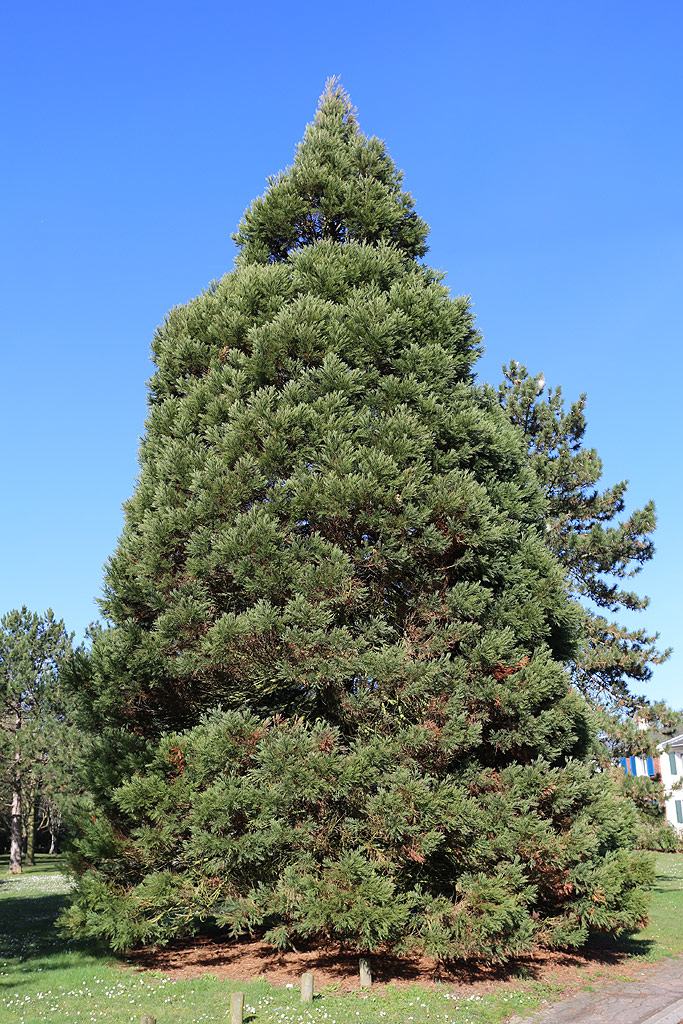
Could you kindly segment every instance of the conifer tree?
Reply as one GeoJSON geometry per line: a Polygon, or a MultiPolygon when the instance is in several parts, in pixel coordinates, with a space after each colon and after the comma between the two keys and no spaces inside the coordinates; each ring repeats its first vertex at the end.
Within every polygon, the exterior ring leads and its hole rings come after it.
{"type": "Polygon", "coordinates": [[[583,613],[582,637],[570,664],[573,682],[599,712],[600,721],[618,752],[647,753],[661,737],[656,730],[672,735],[681,718],[663,703],[649,701],[639,688],[652,677],[652,668],[669,658],[670,650],[657,650],[658,634],[628,628],[610,619],[623,610],[634,611],[646,609],[649,600],[624,587],[622,582],[637,575],[654,554],[655,505],[652,501],[620,522],[617,518],[624,512],[627,480],[600,491],[603,465],[595,449],[585,447],[585,393],[565,411],[561,388],[548,387],[542,374],[530,375],[526,366],[514,361],[503,367],[503,378],[496,397],[512,423],[520,428],[532,464],[548,502],[546,533],[549,545],[566,571],[571,593],[581,602],[583,613]],[[651,730],[641,727],[648,720],[651,730]]]}
{"type": "Polygon", "coordinates": [[[22,869],[22,824],[28,825],[29,837],[32,830],[30,815],[35,815],[35,801],[46,765],[51,753],[49,738],[52,733],[49,721],[60,714],[59,672],[71,650],[71,637],[67,634],[63,622],[55,619],[51,608],[42,617],[23,608],[6,613],[0,620],[0,769],[9,781],[11,794],[9,873],[20,873],[22,869]]]}
{"type": "Polygon", "coordinates": [[[191,932],[210,919],[235,934],[254,929],[279,946],[308,937],[339,939],[359,949],[421,948],[438,955],[501,958],[536,945],[579,945],[591,931],[630,928],[644,916],[648,864],[629,850],[634,816],[590,762],[591,736],[586,703],[570,686],[563,664],[574,653],[579,619],[559,565],[545,543],[546,503],[519,437],[501,409],[471,383],[480,342],[466,298],[451,298],[440,275],[422,264],[427,232],[382,141],[361,135],[350,100],[332,81],[288,171],[273,179],[238,227],[236,268],[190,304],[172,310],[153,341],[155,363],[138,485],[127,506],[123,535],[106,571],[103,607],[110,624],[79,657],[73,677],[93,736],[88,784],[95,802],[75,855],[81,883],[68,919],[77,934],[104,936],[119,947],[191,932]]]}

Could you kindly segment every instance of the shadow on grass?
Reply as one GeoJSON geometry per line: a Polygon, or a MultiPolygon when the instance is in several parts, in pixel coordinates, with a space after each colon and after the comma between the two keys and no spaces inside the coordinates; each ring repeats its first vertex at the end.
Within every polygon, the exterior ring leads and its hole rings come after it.
{"type": "Polygon", "coordinates": [[[678,890],[679,888],[680,878],[674,875],[662,874],[655,875],[655,883],[650,890],[655,893],[670,893],[674,890],[678,890]]]}
{"type": "Polygon", "coordinates": [[[584,949],[585,954],[612,956],[615,960],[635,957],[646,958],[656,949],[656,942],[641,936],[636,932],[629,932],[617,937],[609,935],[592,937],[584,949]]]}
{"type": "MultiPolygon", "coordinates": [[[[103,944],[72,942],[67,949],[32,949],[13,965],[7,964],[4,968],[7,976],[0,976],[0,992],[7,989],[14,991],[34,981],[38,970],[45,978],[54,972],[73,970],[77,959],[79,967],[83,967],[88,961],[110,964],[117,959],[103,944]],[[12,969],[8,972],[10,965],[12,969]]],[[[16,958],[16,950],[10,953],[2,952],[1,956],[16,958]]]]}
{"type": "Polygon", "coordinates": [[[4,966],[0,978],[0,990],[9,988],[16,989],[30,982],[36,971],[46,974],[55,971],[72,969],[75,957],[89,957],[95,960],[112,960],[112,953],[101,943],[91,942],[77,942],[62,935],[55,925],[56,918],[68,902],[69,896],[65,893],[16,892],[0,887],[4,897],[0,901],[0,962],[4,966]]]}
{"type": "Polygon", "coordinates": [[[45,926],[54,921],[68,900],[68,896],[64,894],[20,894],[16,896],[10,896],[0,902],[0,955],[13,955],[8,952],[15,948],[19,938],[33,939],[36,945],[40,946],[49,939],[51,942],[56,932],[52,929],[47,930],[45,926]]]}

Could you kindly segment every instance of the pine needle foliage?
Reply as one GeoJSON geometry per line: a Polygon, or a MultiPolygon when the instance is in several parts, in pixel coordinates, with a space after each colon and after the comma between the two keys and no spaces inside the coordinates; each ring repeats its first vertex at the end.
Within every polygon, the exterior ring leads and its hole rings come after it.
{"type": "Polygon", "coordinates": [[[171,312],[154,340],[155,371],[137,489],[127,505],[124,532],[106,571],[103,607],[110,624],[79,657],[74,677],[93,739],[88,786],[96,805],[75,853],[81,882],[69,918],[77,934],[105,936],[116,948],[196,931],[210,921],[236,935],[253,930],[279,946],[305,939],[335,938],[357,949],[422,948],[441,957],[502,958],[538,944],[577,945],[592,931],[630,928],[644,915],[647,862],[629,851],[634,816],[589,762],[592,740],[586,703],[570,686],[563,664],[575,650],[579,619],[561,568],[545,543],[546,503],[519,437],[498,405],[471,383],[480,342],[467,299],[451,297],[440,275],[421,263],[427,231],[381,141],[361,135],[348,96],[332,81],[289,169],[271,181],[239,226],[236,268],[194,301],[171,312]]]}
{"type": "Polygon", "coordinates": [[[650,601],[631,590],[628,584],[654,556],[655,505],[652,501],[620,520],[625,510],[626,480],[601,490],[602,463],[596,450],[586,446],[585,393],[566,410],[561,388],[548,387],[542,374],[531,375],[525,366],[513,360],[503,368],[503,378],[496,397],[512,423],[520,429],[533,467],[548,502],[546,533],[548,544],[566,570],[571,593],[581,602],[583,617],[582,638],[570,663],[573,682],[599,712],[603,727],[610,735],[613,743],[628,753],[650,752],[661,737],[653,729],[672,735],[681,719],[661,702],[650,702],[639,688],[652,677],[653,667],[665,661],[672,651],[657,649],[658,636],[640,628],[630,628],[613,620],[613,615],[646,609],[650,601]],[[653,727],[649,732],[641,728],[646,720],[653,727]]]}
{"type": "Polygon", "coordinates": [[[36,804],[41,795],[49,794],[67,759],[56,738],[65,736],[67,712],[60,676],[70,658],[72,637],[67,634],[62,620],[57,620],[50,608],[42,616],[24,607],[6,612],[0,619],[0,777],[12,794],[7,810],[11,804],[10,873],[20,873],[22,858],[21,843],[23,830],[34,834],[36,804]]]}

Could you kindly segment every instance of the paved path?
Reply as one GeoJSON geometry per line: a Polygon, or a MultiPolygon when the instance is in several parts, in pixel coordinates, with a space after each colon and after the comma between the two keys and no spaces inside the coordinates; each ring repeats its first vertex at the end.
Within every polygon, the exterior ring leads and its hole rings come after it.
{"type": "Polygon", "coordinates": [[[683,1024],[683,958],[666,960],[628,981],[606,983],[596,991],[579,993],[560,1002],[551,1005],[526,1018],[514,1017],[509,1024],[683,1024]]]}

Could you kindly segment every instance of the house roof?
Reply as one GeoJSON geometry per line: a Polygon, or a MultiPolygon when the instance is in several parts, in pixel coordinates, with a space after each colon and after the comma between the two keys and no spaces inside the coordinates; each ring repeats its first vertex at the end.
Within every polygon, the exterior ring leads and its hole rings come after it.
{"type": "Polygon", "coordinates": [[[657,748],[659,750],[664,750],[669,747],[676,748],[683,747],[683,734],[671,738],[659,744],[657,748]]]}

